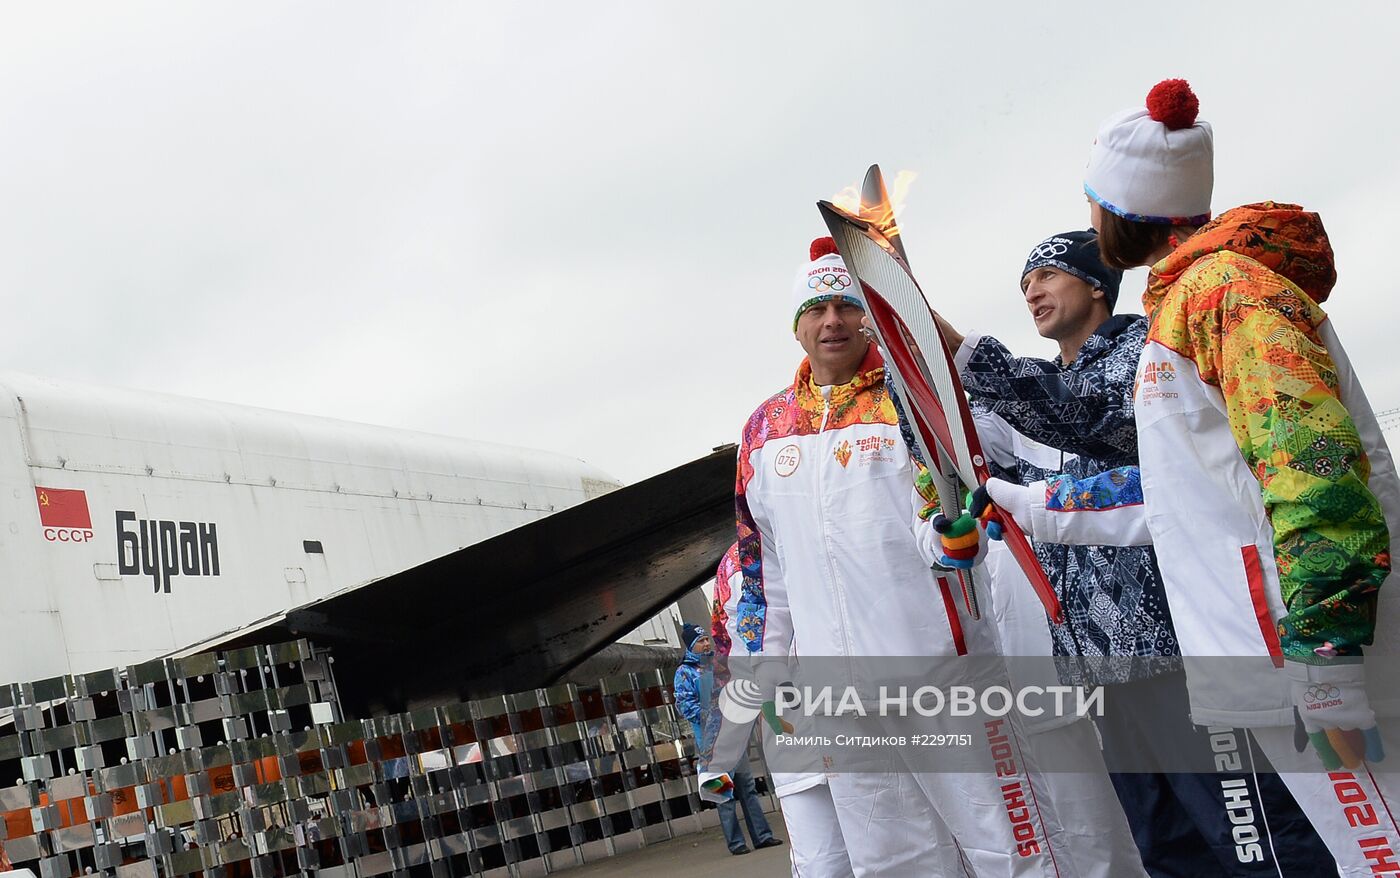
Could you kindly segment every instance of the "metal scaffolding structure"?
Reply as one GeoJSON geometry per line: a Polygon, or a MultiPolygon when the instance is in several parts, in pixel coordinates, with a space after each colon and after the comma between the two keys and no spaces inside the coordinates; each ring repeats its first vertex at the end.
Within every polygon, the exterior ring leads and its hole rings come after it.
{"type": "Polygon", "coordinates": [[[0,707],[11,711],[13,725],[0,731],[0,842],[13,865],[31,867],[43,878],[62,878],[89,873],[124,878],[320,876],[358,878],[387,874],[438,878],[541,875],[717,824],[716,811],[702,809],[695,791],[693,736],[672,705],[669,669],[614,676],[590,686],[565,685],[368,719],[342,717],[332,656],[301,640],[149,662],[117,670],[0,686],[0,707]]]}

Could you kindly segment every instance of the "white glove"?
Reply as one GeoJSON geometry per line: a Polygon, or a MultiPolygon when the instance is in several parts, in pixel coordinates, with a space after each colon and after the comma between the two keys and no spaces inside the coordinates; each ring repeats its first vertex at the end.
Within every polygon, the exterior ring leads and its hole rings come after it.
{"type": "Polygon", "coordinates": [[[984,484],[988,494],[995,505],[1011,516],[1029,538],[1034,538],[1030,508],[1031,487],[1023,486],[997,478],[989,478],[984,484]]]}
{"type": "Polygon", "coordinates": [[[1378,762],[1384,758],[1384,751],[1374,713],[1370,706],[1365,687],[1365,666],[1361,661],[1321,664],[1309,664],[1291,660],[1285,662],[1285,669],[1290,679],[1293,700],[1303,729],[1326,769],[1356,768],[1364,761],[1378,762]]]}

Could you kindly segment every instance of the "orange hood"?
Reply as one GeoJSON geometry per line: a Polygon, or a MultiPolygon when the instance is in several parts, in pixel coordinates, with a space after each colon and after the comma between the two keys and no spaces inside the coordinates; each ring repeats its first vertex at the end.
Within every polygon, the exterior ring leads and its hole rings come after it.
{"type": "Polygon", "coordinates": [[[1204,226],[1166,257],[1153,266],[1143,301],[1146,312],[1150,315],[1172,284],[1196,261],[1213,253],[1228,251],[1249,257],[1296,284],[1316,303],[1326,300],[1336,282],[1334,254],[1319,215],[1292,204],[1261,202],[1229,210],[1204,226]]]}

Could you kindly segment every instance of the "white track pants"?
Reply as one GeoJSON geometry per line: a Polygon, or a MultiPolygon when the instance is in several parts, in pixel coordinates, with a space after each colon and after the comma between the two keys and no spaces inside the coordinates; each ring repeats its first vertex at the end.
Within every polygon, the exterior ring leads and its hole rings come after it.
{"type": "Polygon", "coordinates": [[[793,878],[852,878],[853,872],[829,787],[826,781],[798,792],[781,796],[779,801],[788,836],[793,878]]]}
{"type": "MultiPolygon", "coordinates": [[[[1249,730],[1339,864],[1339,874],[1347,877],[1400,876],[1400,775],[1395,766],[1383,763],[1374,768],[1364,765],[1355,771],[1324,772],[1318,769],[1317,756],[1310,747],[1298,754],[1293,743],[1294,730],[1290,727],[1262,727],[1249,730]]],[[[1400,757],[1400,718],[1380,721],[1388,762],[1400,757]]]]}
{"type": "MultiPolygon", "coordinates": [[[[829,775],[828,783],[781,800],[786,820],[789,800],[811,793],[823,793],[825,800],[813,795],[799,806],[812,827],[824,820],[825,832],[844,840],[848,871],[799,871],[797,851],[799,831],[788,821],[789,834],[794,841],[794,875],[803,878],[846,875],[886,878],[928,878],[932,876],[955,878],[974,875],[964,863],[950,830],[929,803],[921,788],[905,773],[854,772],[829,775]],[[823,808],[831,809],[818,819],[823,808]]],[[[799,834],[807,836],[806,826],[799,834]]]]}
{"type": "MultiPolygon", "coordinates": [[[[1032,720],[1023,725],[1030,766],[1092,765],[1094,769],[1082,772],[1044,771],[1037,773],[1063,831],[1050,839],[1057,858],[1070,861],[1081,878],[1145,878],[1146,873],[1128,823],[1103,762],[1099,740],[1092,721],[1086,718],[1051,728],[1041,728],[1032,720]]],[[[1003,543],[992,543],[985,566],[991,599],[992,613],[1000,645],[998,651],[1009,656],[1052,656],[1053,648],[1044,611],[1025,576],[1003,543]]],[[[1042,663],[1012,660],[1008,668],[1013,686],[1054,686],[1061,683],[1049,658],[1042,663]]]]}
{"type": "MultiPolygon", "coordinates": [[[[948,826],[961,857],[979,878],[1014,878],[1031,875],[1040,878],[1067,878],[1078,874],[1073,863],[1062,856],[1064,837],[1040,773],[1028,765],[1024,740],[1009,719],[989,724],[972,739],[971,746],[962,750],[962,764],[977,768],[973,771],[923,771],[895,772],[902,783],[912,782],[921,791],[929,807],[948,826]]],[[[917,722],[888,716],[878,718],[885,734],[915,734],[921,729],[917,722]]]]}
{"type": "Polygon", "coordinates": [[[1077,764],[1098,763],[1099,771],[1046,771],[1038,774],[1064,834],[1050,838],[1058,857],[1071,860],[1080,878],[1145,878],[1146,874],[1125,815],[1103,764],[1098,736],[1091,720],[1082,719],[1047,730],[1031,730],[1027,736],[1027,747],[1032,765],[1077,764]]]}

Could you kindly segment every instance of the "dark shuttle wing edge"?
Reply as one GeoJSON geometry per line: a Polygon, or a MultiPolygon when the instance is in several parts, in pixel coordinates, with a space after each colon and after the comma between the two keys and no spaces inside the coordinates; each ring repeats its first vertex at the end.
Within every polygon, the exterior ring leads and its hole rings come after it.
{"type": "Polygon", "coordinates": [[[733,508],[734,446],[725,446],[702,458],[396,574],[375,580],[180,651],[180,655],[304,637],[332,652],[336,682],[348,715],[361,716],[548,686],[712,576],[719,558],[734,538],[733,508]]]}

